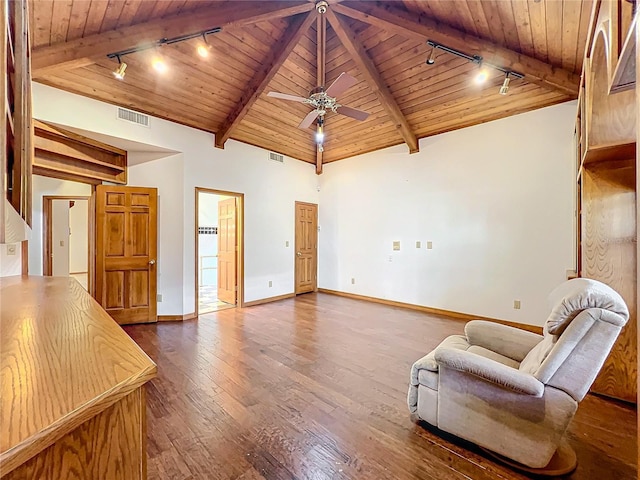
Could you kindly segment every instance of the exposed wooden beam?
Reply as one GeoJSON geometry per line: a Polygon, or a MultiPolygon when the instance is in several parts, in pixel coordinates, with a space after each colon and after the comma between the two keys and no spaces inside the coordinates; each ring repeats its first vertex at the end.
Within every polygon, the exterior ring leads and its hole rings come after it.
{"type": "Polygon", "coordinates": [[[323,173],[323,152],[320,152],[317,148],[316,151],[316,174],[319,175],[323,173]]]}
{"type": "Polygon", "coordinates": [[[408,146],[410,153],[415,153],[419,151],[418,141],[403,113],[398,106],[389,89],[380,76],[376,67],[364,47],[357,39],[355,34],[345,22],[329,9],[326,14],[329,21],[338,37],[369,84],[386,112],[393,121],[397,129],[408,146]]]}
{"type": "Polygon", "coordinates": [[[215,134],[215,146],[222,149],[226,141],[230,136],[233,130],[243,119],[251,107],[264,91],[277,72],[316,18],[316,12],[312,11],[305,15],[293,19],[281,38],[272,48],[268,58],[263,62],[263,66],[254,76],[249,85],[245,88],[245,92],[240,101],[228,116],[222,126],[215,134]]]}
{"type": "Polygon", "coordinates": [[[326,71],[325,67],[326,61],[326,19],[325,15],[317,14],[317,54],[316,58],[317,62],[317,76],[318,86],[325,86],[326,80],[326,71]]]}
{"type": "Polygon", "coordinates": [[[525,75],[527,81],[552,89],[557,90],[576,98],[579,91],[580,77],[573,73],[500,46],[486,40],[465,33],[435,20],[425,15],[407,11],[388,4],[368,2],[360,2],[357,9],[341,4],[331,6],[332,10],[339,13],[397,34],[407,38],[415,38],[421,41],[431,40],[472,55],[481,55],[487,62],[511,69],[525,75]]]}
{"type": "Polygon", "coordinates": [[[71,41],[34,49],[32,53],[32,66],[35,78],[58,70],[76,68],[94,63],[94,59],[138,45],[148,44],[163,38],[171,38],[212,28],[219,27],[226,29],[241,27],[263,21],[286,17],[313,10],[315,6],[306,2],[294,4],[287,0],[281,1],[259,2],[255,1],[243,2],[241,7],[234,1],[225,2],[214,7],[209,6],[187,14],[176,15],[144,23],[92,35],[71,41]]]}

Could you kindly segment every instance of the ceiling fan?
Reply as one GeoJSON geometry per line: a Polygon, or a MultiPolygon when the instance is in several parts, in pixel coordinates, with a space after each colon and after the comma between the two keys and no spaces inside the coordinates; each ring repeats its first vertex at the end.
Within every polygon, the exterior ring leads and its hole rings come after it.
{"type": "Polygon", "coordinates": [[[266,96],[311,105],[314,109],[307,114],[301,122],[298,127],[302,129],[307,129],[316,121],[317,126],[316,139],[319,152],[323,152],[324,129],[324,117],[328,111],[344,115],[362,122],[368,118],[370,113],[340,104],[336,98],[357,83],[357,79],[345,72],[341,73],[337,79],[325,90],[324,85],[325,66],[324,64],[326,45],[325,25],[323,16],[329,4],[325,1],[320,1],[315,5],[319,15],[319,41],[320,53],[318,59],[318,82],[319,86],[312,90],[307,98],[295,95],[277,92],[269,92],[266,96]]]}

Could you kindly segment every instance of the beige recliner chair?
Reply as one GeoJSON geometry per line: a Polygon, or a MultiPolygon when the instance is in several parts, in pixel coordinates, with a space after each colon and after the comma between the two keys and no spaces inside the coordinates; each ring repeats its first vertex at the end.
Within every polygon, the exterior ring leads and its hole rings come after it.
{"type": "Polygon", "coordinates": [[[448,336],[435,350],[413,364],[408,397],[409,410],[421,419],[441,429],[507,458],[531,471],[544,473],[547,467],[555,474],[567,473],[576,467],[575,453],[565,446],[559,450],[563,436],[581,401],[592,385],[629,315],[627,307],[620,295],[605,284],[592,280],[581,278],[565,282],[552,292],[550,299],[553,309],[545,324],[543,336],[515,328],[485,321],[470,321],[465,328],[465,335],[448,336]]]}

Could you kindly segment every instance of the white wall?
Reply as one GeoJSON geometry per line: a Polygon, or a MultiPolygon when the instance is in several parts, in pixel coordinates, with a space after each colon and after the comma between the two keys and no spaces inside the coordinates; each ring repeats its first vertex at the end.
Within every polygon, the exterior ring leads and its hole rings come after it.
{"type": "Polygon", "coordinates": [[[542,326],[548,313],[546,297],[555,286],[566,279],[566,270],[574,268],[573,128],[575,117],[575,101],[420,140],[420,154],[408,155],[404,145],[326,165],[321,179],[319,287],[449,310],[542,326]],[[401,251],[392,251],[393,240],[401,242],[401,251]],[[521,310],[513,310],[513,301],[521,300],[521,310]],[[427,240],[433,242],[433,250],[425,249],[427,240]],[[416,250],[416,241],[422,242],[422,247],[416,250]]]}
{"type": "Polygon", "coordinates": [[[21,252],[22,245],[18,243],[16,244],[0,244],[0,277],[19,275],[22,273],[21,252]],[[10,256],[9,254],[10,249],[14,253],[10,256]]]}
{"type": "Polygon", "coordinates": [[[64,200],[53,201],[52,208],[52,272],[53,276],[69,276],[70,253],[69,240],[70,236],[69,223],[69,202],[64,200]]]}
{"type": "Polygon", "coordinates": [[[294,232],[294,208],[295,200],[318,203],[318,179],[313,165],[289,159],[283,164],[270,161],[266,150],[229,140],[224,150],[214,148],[214,135],[153,117],[148,128],[117,120],[115,106],[65,92],[39,84],[33,84],[34,118],[168,149],[181,153],[134,166],[129,169],[129,185],[158,187],[160,197],[158,268],[160,272],[158,293],[163,294],[163,302],[158,305],[158,314],[181,314],[193,312],[195,305],[195,186],[245,194],[245,302],[293,292],[294,285],[293,247],[285,247],[286,240],[293,246],[294,232]],[[271,279],[273,288],[267,287],[271,279]]]}
{"type": "Polygon", "coordinates": [[[32,233],[29,242],[29,274],[34,275],[43,275],[43,196],[91,196],[91,185],[35,175],[32,178],[32,202],[33,206],[32,217],[32,233]]]}
{"type": "Polygon", "coordinates": [[[70,230],[69,247],[69,273],[77,273],[88,272],[88,221],[89,215],[88,208],[89,200],[75,200],[73,207],[69,209],[69,226],[70,230]]]}

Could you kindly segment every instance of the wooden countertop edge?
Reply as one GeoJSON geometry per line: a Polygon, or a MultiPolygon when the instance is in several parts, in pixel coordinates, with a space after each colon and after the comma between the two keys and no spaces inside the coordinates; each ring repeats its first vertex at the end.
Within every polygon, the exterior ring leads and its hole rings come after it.
{"type": "Polygon", "coordinates": [[[150,366],[136,375],[132,376],[66,415],[60,418],[45,429],[0,454],[0,475],[4,476],[29,460],[50,446],[65,435],[69,433],[85,422],[108,408],[155,377],[157,373],[157,367],[152,361],[150,366]]]}

